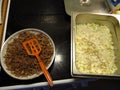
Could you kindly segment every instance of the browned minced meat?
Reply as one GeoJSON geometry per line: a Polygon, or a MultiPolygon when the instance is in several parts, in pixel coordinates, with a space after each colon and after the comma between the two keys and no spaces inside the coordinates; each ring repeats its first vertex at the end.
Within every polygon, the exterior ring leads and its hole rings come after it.
{"type": "Polygon", "coordinates": [[[36,56],[29,56],[24,49],[22,45],[22,42],[29,39],[36,38],[38,39],[40,44],[41,44],[42,48],[42,50],[39,56],[46,66],[50,63],[52,55],[53,55],[53,47],[50,40],[47,36],[42,33],[37,34],[37,35],[27,31],[23,31],[25,32],[21,32],[18,37],[19,38],[16,38],[8,45],[5,57],[5,62],[7,66],[7,69],[11,71],[14,75],[18,77],[21,76],[22,76],[22,77],[31,75],[35,74],[39,74],[41,71],[41,69],[36,58],[34,57],[36,56]]]}

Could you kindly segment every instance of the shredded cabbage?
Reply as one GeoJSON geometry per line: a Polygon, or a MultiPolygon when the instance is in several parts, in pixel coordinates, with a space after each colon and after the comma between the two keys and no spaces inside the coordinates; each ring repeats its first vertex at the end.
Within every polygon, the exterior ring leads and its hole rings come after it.
{"type": "Polygon", "coordinates": [[[87,24],[78,24],[76,27],[75,45],[76,59],[76,66],[78,70],[82,73],[89,74],[114,74],[117,69],[117,68],[114,61],[115,59],[114,48],[112,38],[112,36],[108,27],[104,25],[101,25],[93,23],[89,23],[87,24]]]}

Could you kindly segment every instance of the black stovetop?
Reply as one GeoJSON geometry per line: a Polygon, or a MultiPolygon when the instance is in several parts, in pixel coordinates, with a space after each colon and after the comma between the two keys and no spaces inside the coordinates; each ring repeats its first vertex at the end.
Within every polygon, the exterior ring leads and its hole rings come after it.
{"type": "MultiPolygon", "coordinates": [[[[72,78],[70,74],[70,54],[71,52],[70,47],[71,41],[70,37],[71,21],[70,16],[67,15],[65,11],[64,2],[63,0],[11,0],[8,18],[6,29],[6,35],[5,39],[7,39],[10,35],[19,30],[27,28],[35,28],[40,29],[44,31],[51,36],[55,44],[56,50],[56,56],[54,62],[49,70],[50,73],[53,78],[53,80],[57,80],[68,79],[72,78]]],[[[45,82],[46,80],[44,76],[43,75],[37,78],[30,80],[26,80],[22,81],[14,79],[10,77],[1,69],[0,74],[0,87],[10,86],[17,85],[26,84],[24,85],[40,82],[45,82]]],[[[86,86],[92,88],[90,87],[110,88],[110,89],[115,87],[119,88],[120,86],[119,87],[120,80],[106,79],[97,79],[89,78],[88,80],[85,78],[79,78],[78,80],[79,82],[84,84],[84,80],[89,84],[86,86]]]]}
{"type": "MultiPolygon", "coordinates": [[[[6,39],[12,34],[19,30],[26,28],[35,28],[40,29],[44,31],[51,36],[55,44],[56,50],[56,56],[53,64],[49,70],[50,73],[53,78],[53,80],[66,79],[71,78],[70,71],[70,18],[65,12],[64,8],[64,4],[63,0],[24,0],[11,0],[10,8],[8,18],[6,35],[6,39]]],[[[32,80],[22,81],[14,79],[10,77],[2,70],[1,69],[0,76],[0,86],[14,85],[23,84],[28,84],[33,83],[46,81],[46,80],[43,75],[37,78],[32,80]],[[9,83],[9,84],[7,83],[8,81],[9,83]]]]}

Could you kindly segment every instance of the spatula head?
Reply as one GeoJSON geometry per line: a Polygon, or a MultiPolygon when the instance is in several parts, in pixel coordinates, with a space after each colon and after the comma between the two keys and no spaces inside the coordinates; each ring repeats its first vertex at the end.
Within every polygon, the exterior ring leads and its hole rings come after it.
{"type": "Polygon", "coordinates": [[[41,46],[39,42],[36,38],[32,38],[34,39],[27,40],[23,42],[22,43],[22,44],[28,55],[34,55],[34,56],[39,54],[40,53],[42,49],[41,50],[41,46]]]}

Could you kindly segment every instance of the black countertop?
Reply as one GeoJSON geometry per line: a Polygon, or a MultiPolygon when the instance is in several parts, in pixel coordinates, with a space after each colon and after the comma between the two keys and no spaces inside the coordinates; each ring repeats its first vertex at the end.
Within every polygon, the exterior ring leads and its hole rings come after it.
{"type": "MultiPolygon", "coordinates": [[[[70,54],[71,52],[70,47],[71,41],[70,37],[71,21],[70,16],[66,14],[63,0],[20,0],[11,0],[9,12],[8,19],[6,26],[6,35],[5,39],[6,39],[12,34],[19,30],[26,28],[35,28],[40,29],[44,31],[51,36],[55,44],[56,50],[56,56],[54,62],[49,70],[50,73],[53,78],[53,80],[57,81],[58,80],[63,80],[70,79],[72,78],[70,74],[70,54]]],[[[75,84],[80,88],[84,87],[89,88],[93,88],[109,89],[109,90],[116,89],[120,89],[119,82],[120,84],[120,80],[110,79],[106,79],[88,78],[75,78],[75,82],[70,83],[73,84],[75,84]]],[[[0,87],[12,86],[17,85],[25,85],[32,84],[40,82],[46,82],[46,80],[44,76],[43,75],[39,77],[32,80],[26,80],[22,81],[14,79],[10,77],[1,69],[0,74],[0,87]]]]}
{"type": "MultiPolygon", "coordinates": [[[[64,6],[64,2],[61,0],[34,0],[36,1],[30,0],[11,0],[10,8],[8,17],[8,21],[6,31],[6,39],[12,34],[19,30],[26,28],[35,28],[40,29],[44,31],[51,36],[55,44],[56,50],[56,56],[53,64],[49,70],[50,73],[53,78],[53,80],[66,79],[71,78],[70,71],[70,16],[69,16],[65,13],[64,6]]],[[[0,86],[4,86],[20,84],[28,84],[33,83],[46,81],[46,80],[43,75],[35,79],[26,81],[22,81],[14,79],[10,77],[2,70],[1,69],[0,76],[0,86]],[[7,83],[8,81],[9,83],[9,84],[7,83]]]]}

